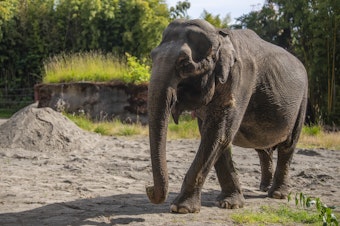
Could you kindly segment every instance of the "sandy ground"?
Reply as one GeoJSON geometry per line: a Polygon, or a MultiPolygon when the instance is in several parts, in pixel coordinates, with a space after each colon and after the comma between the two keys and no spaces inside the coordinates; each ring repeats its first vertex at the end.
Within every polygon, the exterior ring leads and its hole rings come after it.
{"type": "MultiPolygon", "coordinates": [[[[145,193],[145,186],[152,181],[148,139],[144,137],[122,138],[101,136],[81,131],[77,127],[62,116],[49,110],[40,110],[34,109],[15,116],[8,120],[0,120],[0,225],[165,225],[233,225],[230,215],[244,210],[227,210],[216,207],[214,201],[220,191],[215,172],[211,172],[205,184],[202,196],[202,207],[200,213],[183,215],[169,213],[169,205],[178,193],[185,174],[193,159],[199,143],[199,140],[181,140],[167,141],[170,193],[166,202],[159,205],[150,204],[145,193]],[[48,140],[37,142],[49,134],[53,135],[48,140]],[[59,132],[61,127],[69,128],[59,132]],[[63,145],[58,137],[62,138],[63,145]]],[[[297,149],[291,165],[292,191],[305,193],[312,196],[320,197],[323,202],[330,206],[340,206],[340,150],[305,150],[297,149]]],[[[260,173],[259,158],[254,150],[235,147],[233,152],[246,200],[245,209],[256,209],[262,205],[279,205],[288,202],[285,200],[275,200],[267,198],[265,193],[259,191],[260,173]]]]}

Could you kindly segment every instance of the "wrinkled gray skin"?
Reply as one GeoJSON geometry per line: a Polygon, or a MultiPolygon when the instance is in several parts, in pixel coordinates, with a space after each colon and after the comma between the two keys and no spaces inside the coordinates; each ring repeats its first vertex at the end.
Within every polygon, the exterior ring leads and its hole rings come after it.
{"type": "Polygon", "coordinates": [[[251,30],[218,30],[204,20],[176,20],[169,25],[164,32],[162,41],[151,53],[153,64],[148,96],[149,132],[154,186],[146,188],[150,201],[157,204],[165,201],[168,191],[168,174],[166,160],[166,138],[168,122],[171,113],[176,123],[182,111],[194,111],[197,117],[201,136],[201,141],[195,158],[185,177],[180,193],[171,205],[171,212],[188,213],[199,212],[201,204],[201,189],[211,168],[215,168],[222,191],[217,198],[218,205],[223,208],[239,208],[244,206],[244,199],[231,156],[231,144],[243,147],[256,149],[260,157],[262,176],[260,189],[268,192],[269,197],[281,199],[287,196],[289,188],[289,166],[304,120],[307,97],[307,77],[305,69],[300,61],[283,49],[262,40],[251,30]],[[273,176],[272,154],[274,149],[278,151],[277,167],[273,176]]]}

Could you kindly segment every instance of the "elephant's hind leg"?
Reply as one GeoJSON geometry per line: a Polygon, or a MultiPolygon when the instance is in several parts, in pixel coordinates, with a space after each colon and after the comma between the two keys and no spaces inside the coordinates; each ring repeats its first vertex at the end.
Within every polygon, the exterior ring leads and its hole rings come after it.
{"type": "Polygon", "coordinates": [[[240,185],[237,173],[233,165],[231,149],[231,145],[229,145],[216,162],[214,166],[218,177],[219,182],[221,186],[221,194],[217,198],[217,205],[222,208],[232,209],[239,208],[243,208],[245,201],[240,185]]]}
{"type": "Polygon", "coordinates": [[[259,150],[261,149],[256,149],[257,152],[260,160],[261,172],[261,177],[260,190],[263,191],[267,192],[269,189],[272,183],[273,175],[273,160],[272,160],[274,148],[268,148],[270,149],[259,150]]]}
{"type": "Polygon", "coordinates": [[[277,165],[274,176],[273,183],[271,187],[268,192],[268,196],[273,198],[280,199],[285,199],[287,196],[289,192],[290,185],[289,184],[289,167],[293,154],[295,146],[295,145],[290,147],[280,146],[278,148],[278,156],[277,165]]]}
{"type": "Polygon", "coordinates": [[[293,156],[294,150],[298,141],[301,130],[304,122],[306,105],[306,100],[304,100],[301,105],[298,116],[291,134],[286,141],[278,145],[277,149],[278,153],[278,157],[277,164],[272,185],[268,192],[268,196],[278,199],[285,199],[288,195],[290,186],[289,181],[289,167],[293,156]]]}

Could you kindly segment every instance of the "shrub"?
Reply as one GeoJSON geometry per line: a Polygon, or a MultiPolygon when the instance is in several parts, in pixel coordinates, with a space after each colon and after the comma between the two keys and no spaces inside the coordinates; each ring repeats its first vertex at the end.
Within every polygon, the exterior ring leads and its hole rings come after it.
{"type": "Polygon", "coordinates": [[[149,81],[150,77],[150,65],[149,67],[146,63],[146,58],[139,60],[134,56],[130,55],[131,54],[126,53],[127,60],[128,72],[125,76],[123,80],[128,83],[134,83],[139,84],[144,83],[149,81]]]}

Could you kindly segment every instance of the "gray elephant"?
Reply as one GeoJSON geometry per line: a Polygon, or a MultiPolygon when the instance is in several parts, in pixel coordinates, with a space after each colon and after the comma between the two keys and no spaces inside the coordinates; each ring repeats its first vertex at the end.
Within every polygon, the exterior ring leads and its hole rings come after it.
{"type": "Polygon", "coordinates": [[[256,149],[259,153],[262,173],[261,190],[268,190],[269,197],[282,199],[286,197],[289,191],[289,167],[304,120],[306,108],[308,84],[306,70],[299,60],[283,49],[260,39],[252,30],[231,30],[217,29],[204,20],[175,20],[164,30],[162,41],[151,53],[153,64],[148,96],[149,133],[154,186],[147,187],[146,191],[151,202],[157,204],[165,201],[168,191],[168,173],[166,159],[166,141],[168,121],[171,113],[176,124],[182,111],[194,111],[198,119],[201,141],[195,158],[184,179],[180,193],[171,205],[171,212],[188,213],[199,212],[201,204],[201,189],[210,170],[214,165],[222,191],[216,200],[221,208],[242,208],[245,201],[231,155],[231,145],[256,149]],[[277,148],[278,154],[277,166],[273,176],[272,153],[277,148]]]}

